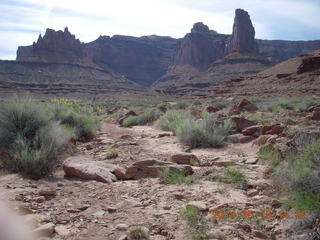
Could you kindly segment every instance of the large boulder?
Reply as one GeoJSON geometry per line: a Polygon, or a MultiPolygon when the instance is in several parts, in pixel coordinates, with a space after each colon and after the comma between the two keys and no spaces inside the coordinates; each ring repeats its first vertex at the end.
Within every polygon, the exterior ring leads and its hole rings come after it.
{"type": "Polygon", "coordinates": [[[255,136],[257,137],[261,135],[262,131],[262,126],[260,125],[253,125],[255,126],[251,126],[247,128],[242,131],[243,135],[248,136],[255,136]]]}
{"type": "Polygon", "coordinates": [[[181,165],[155,159],[145,159],[147,160],[140,161],[135,163],[126,170],[126,175],[127,179],[135,179],[148,178],[152,178],[161,177],[162,172],[167,168],[171,169],[169,170],[183,173],[187,175],[193,174],[193,170],[191,166],[189,165],[181,165]]]}
{"type": "Polygon", "coordinates": [[[230,112],[231,115],[235,114],[239,114],[244,111],[253,112],[258,110],[257,106],[252,103],[246,99],[242,99],[240,102],[235,104],[232,108],[230,112]]]}
{"type": "Polygon", "coordinates": [[[105,183],[110,183],[119,180],[125,180],[125,170],[120,167],[100,161],[95,161],[89,158],[82,156],[74,156],[76,157],[71,157],[65,160],[63,164],[63,169],[66,175],[79,178],[83,180],[94,180],[105,183]]]}
{"type": "Polygon", "coordinates": [[[178,164],[191,165],[200,165],[200,161],[199,160],[194,154],[190,153],[177,153],[179,154],[175,154],[170,157],[170,162],[178,164]]]}
{"type": "Polygon", "coordinates": [[[257,124],[254,122],[241,117],[232,117],[231,119],[234,123],[234,127],[237,131],[241,132],[242,130],[251,126],[253,126],[257,124]]]}

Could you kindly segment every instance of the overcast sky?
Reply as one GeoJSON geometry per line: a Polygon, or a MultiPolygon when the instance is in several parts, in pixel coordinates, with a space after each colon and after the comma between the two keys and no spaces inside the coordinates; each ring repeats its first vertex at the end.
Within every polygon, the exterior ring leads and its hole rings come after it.
{"type": "Polygon", "coordinates": [[[44,33],[46,28],[52,28],[56,30],[63,30],[65,26],[83,42],[93,41],[100,35],[112,36],[116,34],[138,36],[154,34],[179,38],[188,33],[195,22],[204,22],[209,28],[225,34],[231,34],[235,8],[242,8],[249,12],[256,31],[256,38],[264,39],[309,40],[320,39],[320,0],[91,0],[87,1],[81,0],[0,0],[0,59],[15,59],[17,47],[21,45],[30,45],[37,40],[38,35],[44,33]]]}

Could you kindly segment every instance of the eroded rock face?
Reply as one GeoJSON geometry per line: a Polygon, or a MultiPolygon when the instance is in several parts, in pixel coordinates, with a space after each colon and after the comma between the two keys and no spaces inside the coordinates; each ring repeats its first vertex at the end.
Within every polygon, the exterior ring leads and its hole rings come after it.
{"type": "MultiPolygon", "coordinates": [[[[71,34],[67,28],[63,31],[55,31],[48,28],[43,38],[40,34],[38,41],[30,46],[19,47],[17,53],[17,60],[26,62],[39,63],[75,64],[101,71],[108,75],[121,77],[147,87],[154,85],[157,86],[157,82],[167,82],[163,92],[174,93],[182,88],[191,89],[203,89],[215,84],[219,84],[223,81],[245,75],[259,72],[274,64],[300,54],[305,54],[320,48],[320,41],[302,41],[254,40],[255,32],[248,13],[241,9],[237,9],[232,35],[219,34],[200,22],[194,24],[191,32],[181,39],[153,35],[140,37],[136,37],[116,35],[112,37],[106,36],[101,36],[94,41],[87,43],[82,43],[71,34]],[[183,87],[173,84],[176,80],[181,81],[183,87]]],[[[304,64],[299,71],[304,72],[309,71],[319,66],[319,60],[315,59],[304,64]]],[[[21,74],[12,74],[10,70],[10,75],[4,74],[6,78],[16,80],[21,74]]],[[[32,69],[32,77],[37,77],[40,72],[32,69]]],[[[7,65],[7,62],[0,62],[0,65],[7,65]]],[[[94,72],[89,78],[96,78],[94,72]]],[[[44,75],[44,81],[50,81],[44,75]]]]}
{"type": "Polygon", "coordinates": [[[176,54],[174,62],[175,65],[183,65],[188,64],[199,67],[203,67],[226,55],[225,48],[225,44],[227,37],[226,35],[222,35],[212,30],[208,30],[210,28],[202,23],[195,23],[191,29],[191,33],[187,34],[184,38],[180,40],[177,53],[176,54]]]}
{"type": "Polygon", "coordinates": [[[34,42],[32,46],[24,47],[19,47],[17,53],[17,61],[33,61],[42,62],[61,63],[84,64],[90,65],[85,52],[84,48],[84,44],[81,43],[80,40],[75,38],[75,36],[70,33],[67,27],[62,31],[56,31],[51,29],[47,29],[43,38],[40,34],[38,39],[36,43],[34,42]]]}
{"type": "Polygon", "coordinates": [[[236,9],[232,35],[229,43],[227,47],[229,53],[230,52],[249,53],[256,54],[257,52],[257,46],[254,39],[255,35],[255,30],[252,24],[249,14],[245,11],[241,9],[236,9]]]}

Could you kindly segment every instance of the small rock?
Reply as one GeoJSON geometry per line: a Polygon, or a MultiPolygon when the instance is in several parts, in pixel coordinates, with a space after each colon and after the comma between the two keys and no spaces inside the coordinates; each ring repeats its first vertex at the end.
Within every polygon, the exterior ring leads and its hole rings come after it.
{"type": "Polygon", "coordinates": [[[201,201],[193,201],[189,202],[186,206],[186,208],[191,207],[193,207],[199,210],[200,211],[204,211],[208,210],[208,208],[206,204],[207,203],[205,203],[201,201]]]}
{"type": "Polygon", "coordinates": [[[278,135],[280,134],[284,131],[285,127],[286,126],[279,125],[279,124],[277,125],[273,125],[270,130],[265,133],[268,134],[272,135],[276,134],[278,135]]]}
{"type": "Polygon", "coordinates": [[[184,195],[182,194],[174,194],[174,198],[178,200],[180,200],[184,199],[184,195]]]}
{"type": "Polygon", "coordinates": [[[265,234],[262,232],[258,231],[254,231],[253,234],[253,236],[261,239],[269,239],[269,237],[265,234]]]}
{"type": "Polygon", "coordinates": [[[38,197],[33,200],[38,203],[42,203],[45,202],[46,198],[43,196],[39,197],[38,197]]]}
{"type": "Polygon", "coordinates": [[[273,135],[269,137],[267,141],[268,144],[275,144],[277,142],[278,136],[277,135],[273,135]]]}
{"type": "Polygon", "coordinates": [[[20,214],[25,215],[36,213],[34,212],[36,211],[31,209],[31,208],[24,206],[19,206],[18,210],[20,214]]]}
{"type": "Polygon", "coordinates": [[[257,164],[258,160],[260,159],[257,158],[249,158],[244,162],[247,164],[257,164]]]}
{"type": "Polygon", "coordinates": [[[39,190],[39,195],[44,196],[55,196],[56,194],[56,189],[52,188],[44,188],[39,190]]]}
{"type": "Polygon", "coordinates": [[[107,209],[109,213],[113,213],[117,211],[117,208],[112,207],[108,207],[107,209]]]}
{"type": "Polygon", "coordinates": [[[254,122],[241,117],[232,117],[231,119],[234,123],[234,128],[239,131],[241,132],[242,130],[251,126],[256,125],[256,123],[254,122]]]}
{"type": "Polygon", "coordinates": [[[171,136],[171,133],[160,133],[160,135],[159,133],[157,137],[160,138],[167,137],[171,136]]]}
{"type": "Polygon", "coordinates": [[[242,131],[242,134],[246,136],[255,136],[257,137],[261,135],[262,133],[262,126],[260,125],[253,125],[255,126],[251,126],[247,128],[242,131]]]}
{"type": "Polygon", "coordinates": [[[55,230],[55,225],[52,223],[48,223],[46,224],[41,226],[33,231],[31,232],[34,234],[39,237],[51,237],[53,234],[55,230]]]}
{"type": "Polygon", "coordinates": [[[258,137],[253,143],[254,144],[260,146],[261,146],[266,143],[269,137],[265,135],[262,135],[258,137]]]}
{"type": "Polygon", "coordinates": [[[242,136],[244,137],[240,137],[239,141],[241,142],[239,143],[246,143],[250,142],[256,138],[252,136],[242,136]]]}
{"type": "Polygon", "coordinates": [[[234,135],[229,135],[228,138],[228,142],[233,143],[239,143],[240,142],[240,138],[243,137],[243,134],[232,134],[234,135]]]}
{"type": "Polygon", "coordinates": [[[209,113],[213,113],[219,111],[220,109],[216,107],[212,106],[207,106],[205,110],[205,111],[209,113]]]}
{"type": "Polygon", "coordinates": [[[152,178],[160,177],[165,168],[169,168],[171,172],[172,171],[181,172],[188,175],[193,174],[193,170],[191,166],[187,165],[181,165],[155,159],[147,159],[142,161],[136,162],[126,170],[126,175],[127,179],[131,179],[152,178]]]}
{"type": "Polygon", "coordinates": [[[117,240],[128,240],[127,235],[124,235],[120,236],[121,237],[117,240]]]}
{"type": "Polygon", "coordinates": [[[250,189],[252,190],[247,191],[247,193],[246,193],[248,197],[253,197],[259,195],[259,191],[255,189],[250,189]]]}
{"type": "Polygon", "coordinates": [[[60,225],[55,227],[55,232],[59,235],[65,237],[67,237],[70,233],[69,229],[67,229],[67,227],[63,225],[60,225]]]}
{"type": "Polygon", "coordinates": [[[90,144],[89,144],[87,145],[86,146],[86,150],[92,150],[93,148],[94,147],[90,144]]]}
{"type": "Polygon", "coordinates": [[[103,210],[99,210],[101,211],[98,211],[92,214],[92,216],[96,217],[100,217],[104,215],[106,212],[103,210]]]}
{"type": "Polygon", "coordinates": [[[118,226],[117,224],[115,228],[118,230],[122,231],[126,231],[127,230],[129,226],[126,224],[118,224],[118,226]]]}
{"type": "Polygon", "coordinates": [[[173,155],[170,157],[170,161],[177,164],[195,165],[200,165],[200,161],[199,160],[194,154],[190,153],[180,153],[178,154],[173,155]]]}
{"type": "Polygon", "coordinates": [[[240,222],[237,226],[237,228],[243,229],[244,231],[250,233],[252,230],[251,226],[249,224],[245,223],[241,224],[240,222]]]}
{"type": "Polygon", "coordinates": [[[215,161],[211,162],[211,166],[226,167],[230,165],[234,164],[234,161],[228,160],[222,160],[220,161],[215,161]]]}

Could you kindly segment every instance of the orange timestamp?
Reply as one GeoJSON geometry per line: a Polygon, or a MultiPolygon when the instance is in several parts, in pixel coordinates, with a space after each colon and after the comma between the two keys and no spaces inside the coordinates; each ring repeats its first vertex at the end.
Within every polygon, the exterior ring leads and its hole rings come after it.
{"type": "Polygon", "coordinates": [[[277,210],[279,211],[273,210],[265,209],[257,211],[253,210],[245,210],[225,209],[215,209],[211,211],[212,215],[212,219],[216,220],[229,219],[237,219],[248,220],[260,218],[264,219],[269,220],[277,218],[287,219],[290,218],[300,219],[304,219],[308,216],[308,212],[305,210],[277,210]]]}

